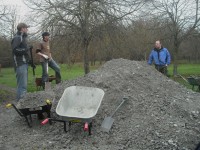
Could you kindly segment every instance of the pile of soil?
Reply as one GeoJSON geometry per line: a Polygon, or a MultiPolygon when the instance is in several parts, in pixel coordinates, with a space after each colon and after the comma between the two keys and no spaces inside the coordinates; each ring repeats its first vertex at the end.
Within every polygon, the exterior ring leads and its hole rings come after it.
{"type": "Polygon", "coordinates": [[[70,132],[66,133],[63,130],[63,124],[57,122],[52,125],[40,126],[35,119],[33,122],[34,124],[32,128],[28,128],[23,118],[19,118],[12,109],[2,109],[4,114],[0,116],[0,128],[5,130],[2,131],[0,137],[2,148],[7,149],[11,148],[20,149],[101,149],[117,150],[121,149],[140,150],[148,149],[151,150],[155,149],[180,150],[193,150],[200,141],[200,102],[199,104],[200,94],[186,88],[163,75],[144,62],[132,61],[124,59],[116,59],[108,62],[99,69],[84,76],[76,79],[64,82],[53,88],[55,94],[55,98],[52,109],[52,116],[58,118],[55,112],[55,108],[65,89],[70,86],[84,86],[95,87],[103,89],[105,94],[97,114],[93,119],[92,135],[88,137],[88,133],[83,132],[83,125],[78,123],[72,125],[70,132]],[[120,103],[125,95],[129,99],[119,110],[114,117],[115,121],[109,134],[101,131],[101,124],[104,118],[110,115],[120,103]],[[13,116],[9,120],[5,118],[8,114],[13,116]]]}
{"type": "Polygon", "coordinates": [[[38,92],[28,93],[24,95],[24,97],[18,101],[20,102],[17,103],[17,107],[18,109],[31,108],[35,108],[41,106],[47,105],[46,101],[49,100],[51,102],[53,102],[55,97],[55,95],[53,91],[40,91],[38,92]]]}

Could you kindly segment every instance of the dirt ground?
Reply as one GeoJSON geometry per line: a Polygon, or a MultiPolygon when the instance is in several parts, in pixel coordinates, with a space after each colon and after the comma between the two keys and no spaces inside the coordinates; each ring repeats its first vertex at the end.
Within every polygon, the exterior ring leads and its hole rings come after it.
{"type": "MultiPolygon", "coordinates": [[[[101,88],[106,93],[103,99],[97,114],[93,119],[92,135],[90,137],[88,133],[83,131],[83,124],[77,123],[72,125],[70,132],[65,133],[63,129],[63,123],[55,122],[51,125],[42,126],[36,115],[33,116],[32,128],[29,128],[24,118],[19,116],[13,108],[9,109],[5,108],[6,101],[2,101],[0,108],[0,150],[17,149],[36,149],[52,149],[56,149],[89,150],[87,149],[96,150],[152,150],[156,149],[163,150],[194,150],[196,146],[200,141],[200,94],[188,89],[157,72],[154,68],[149,66],[144,62],[132,61],[124,59],[115,59],[104,64],[101,68],[96,71],[92,72],[85,76],[56,85],[53,89],[53,93],[55,93],[55,100],[53,101],[52,116],[59,119],[55,111],[57,104],[63,93],[64,89],[70,86],[85,86],[101,88]],[[101,124],[104,118],[110,115],[120,103],[125,95],[130,97],[114,116],[115,121],[110,132],[106,133],[101,131],[101,124]]],[[[30,103],[36,103],[37,101],[30,100],[30,103]]],[[[15,102],[13,97],[13,102],[15,102]]]]}

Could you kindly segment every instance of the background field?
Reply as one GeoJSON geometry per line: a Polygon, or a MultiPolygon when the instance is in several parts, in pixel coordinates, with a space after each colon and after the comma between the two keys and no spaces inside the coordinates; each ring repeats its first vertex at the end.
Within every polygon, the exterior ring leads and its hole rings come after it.
{"type": "MultiPolygon", "coordinates": [[[[81,63],[77,63],[69,67],[68,65],[64,64],[60,64],[61,70],[62,80],[68,80],[84,75],[83,66],[83,64],[81,63]]],[[[16,82],[15,73],[13,68],[2,68],[0,74],[0,84],[7,85],[7,86],[15,88],[16,86],[16,82]]],[[[200,64],[180,64],[178,67],[178,73],[185,77],[187,77],[191,75],[200,76],[200,64]]],[[[35,91],[36,89],[36,88],[33,75],[32,73],[32,69],[33,68],[29,67],[28,90],[30,92],[35,91]]],[[[187,83],[182,79],[180,78],[176,78],[172,77],[173,69],[173,65],[168,66],[168,70],[170,77],[171,78],[176,81],[179,82],[189,88],[192,88],[192,86],[187,83]]],[[[35,77],[41,77],[42,72],[40,71],[42,70],[40,65],[37,65],[35,72],[35,77]]],[[[90,66],[91,70],[92,71],[99,68],[100,66],[101,65],[96,65],[94,66],[90,66]]],[[[54,75],[54,72],[51,68],[49,71],[49,75],[54,75]]],[[[53,81],[52,84],[55,84],[55,81],[53,81]]]]}
{"type": "MultiPolygon", "coordinates": [[[[62,80],[67,80],[75,78],[79,76],[80,76],[84,75],[83,64],[81,63],[77,63],[69,67],[68,65],[64,64],[60,64],[62,80]]],[[[15,88],[16,86],[16,80],[15,73],[13,68],[2,68],[0,74],[0,84],[7,85],[7,86],[15,88]]],[[[29,67],[28,74],[28,90],[29,92],[37,90],[36,89],[36,88],[34,80],[33,72],[31,67],[29,67]]],[[[35,77],[41,77],[42,73],[42,69],[40,65],[37,65],[35,71],[35,77]]],[[[98,65],[94,66],[90,66],[91,71],[92,71],[98,68],[100,66],[98,65]]],[[[55,75],[54,71],[50,68],[49,71],[49,75],[55,75]]],[[[55,84],[55,81],[53,81],[52,84],[55,84]]]]}

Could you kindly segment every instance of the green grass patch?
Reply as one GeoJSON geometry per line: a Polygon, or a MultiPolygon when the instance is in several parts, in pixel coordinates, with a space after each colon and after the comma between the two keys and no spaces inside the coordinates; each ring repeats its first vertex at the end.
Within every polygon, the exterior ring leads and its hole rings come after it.
{"type": "MultiPolygon", "coordinates": [[[[84,75],[83,64],[81,63],[77,63],[75,64],[70,66],[70,67],[66,64],[60,64],[62,79],[63,81],[73,79],[80,76],[84,75]]],[[[2,84],[7,85],[7,86],[16,88],[16,80],[15,73],[13,68],[2,68],[0,75],[0,84],[2,84]]],[[[200,76],[200,64],[181,64],[179,65],[178,66],[178,73],[185,77],[187,77],[191,75],[198,76],[200,76]]],[[[29,92],[36,91],[35,81],[34,80],[31,67],[29,67],[28,80],[28,90],[29,92]]],[[[192,88],[192,86],[185,82],[183,79],[179,78],[174,78],[172,77],[173,73],[173,64],[168,67],[169,74],[171,77],[171,78],[180,83],[184,85],[189,88],[192,88]]],[[[35,77],[41,77],[42,73],[42,70],[41,65],[37,65],[37,67],[35,70],[35,77]]],[[[92,71],[98,69],[99,65],[94,65],[96,66],[90,66],[90,70],[92,71]]],[[[49,69],[49,75],[54,75],[54,71],[51,69],[49,69]]],[[[52,84],[55,84],[55,81],[53,81],[52,84]]]]}
{"type": "MultiPolygon", "coordinates": [[[[200,64],[182,64],[178,65],[178,73],[184,76],[189,76],[191,75],[200,76],[200,64]]],[[[173,74],[173,64],[169,66],[168,69],[170,75],[172,76],[173,74]]]]}
{"type": "MultiPolygon", "coordinates": [[[[63,81],[73,79],[80,76],[84,75],[83,64],[81,63],[77,63],[75,64],[70,66],[70,67],[66,64],[61,64],[59,65],[61,69],[61,73],[62,79],[63,81]]],[[[16,88],[16,76],[13,68],[3,68],[1,69],[0,78],[0,84],[2,84],[11,87],[16,88]]],[[[29,67],[28,72],[28,90],[29,92],[36,91],[35,79],[33,75],[33,72],[31,67],[29,67]]],[[[37,65],[35,71],[35,77],[41,77],[42,75],[42,70],[41,65],[37,65]]],[[[97,69],[99,66],[100,65],[96,65],[94,66],[90,66],[90,70],[92,71],[97,69]]],[[[49,75],[55,75],[55,73],[50,67],[49,70],[49,75]]],[[[52,84],[55,84],[55,81],[53,81],[52,84]]]]}
{"type": "MultiPolygon", "coordinates": [[[[179,74],[186,78],[190,76],[200,76],[200,64],[179,64],[178,67],[178,74],[179,74]]],[[[169,74],[173,80],[176,80],[174,81],[178,82],[183,85],[190,89],[192,89],[192,85],[191,85],[185,81],[181,78],[175,78],[171,75],[173,75],[173,64],[169,66],[168,69],[169,74]]],[[[197,91],[198,87],[196,85],[194,88],[194,91],[197,91]]]]}

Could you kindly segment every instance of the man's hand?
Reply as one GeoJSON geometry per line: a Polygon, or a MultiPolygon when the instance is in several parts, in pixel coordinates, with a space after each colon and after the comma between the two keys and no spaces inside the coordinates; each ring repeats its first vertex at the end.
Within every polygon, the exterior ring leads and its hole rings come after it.
{"type": "Polygon", "coordinates": [[[36,52],[37,54],[43,57],[47,60],[50,58],[46,55],[40,52],[39,51],[39,49],[37,49],[36,52]],[[38,51],[37,51],[37,50],[38,50],[38,51]]]}
{"type": "Polygon", "coordinates": [[[49,59],[49,57],[47,55],[43,54],[42,55],[45,59],[49,59]]]}
{"type": "Polygon", "coordinates": [[[34,69],[36,69],[36,65],[35,64],[31,64],[31,67],[34,69]]]}

